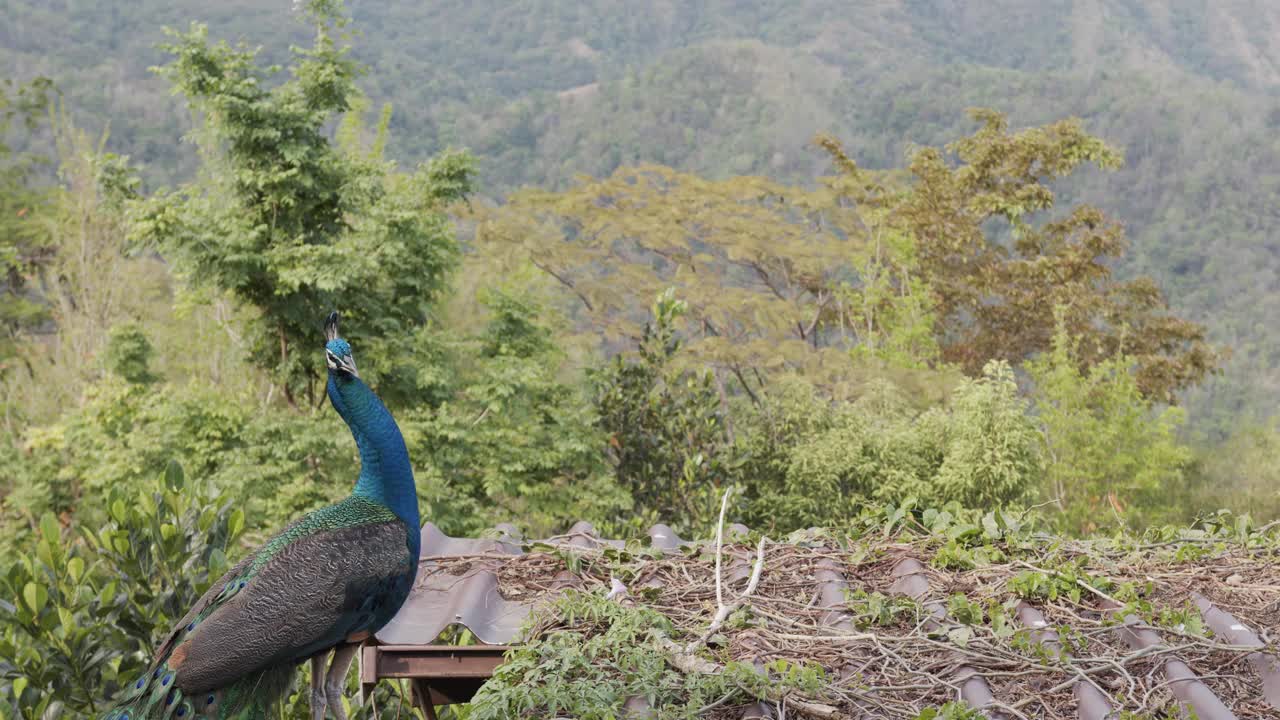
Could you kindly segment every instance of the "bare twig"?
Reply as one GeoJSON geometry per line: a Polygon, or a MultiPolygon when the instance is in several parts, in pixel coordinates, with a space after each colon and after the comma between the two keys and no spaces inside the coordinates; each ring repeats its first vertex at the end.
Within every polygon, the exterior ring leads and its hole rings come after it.
{"type": "Polygon", "coordinates": [[[703,644],[720,629],[727,618],[743,606],[747,600],[757,589],[762,571],[765,545],[767,538],[762,537],[757,546],[756,558],[751,575],[744,593],[731,603],[727,605],[720,605],[712,621],[695,645],[703,644]]]}
{"type": "Polygon", "coordinates": [[[732,492],[733,486],[726,488],[723,494],[717,527],[715,563],[715,589],[718,608],[723,608],[722,573],[722,565],[721,561],[722,553],[724,525],[728,500],[732,492]]]}

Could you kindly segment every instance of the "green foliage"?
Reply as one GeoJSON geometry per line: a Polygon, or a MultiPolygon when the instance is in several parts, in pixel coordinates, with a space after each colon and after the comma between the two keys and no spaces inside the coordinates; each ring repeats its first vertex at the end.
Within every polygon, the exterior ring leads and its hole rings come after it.
{"type": "MultiPolygon", "coordinates": [[[[912,185],[897,197],[870,196],[873,205],[890,210],[897,233],[913,239],[919,266],[913,267],[936,298],[937,319],[932,324],[943,357],[976,376],[991,359],[1019,363],[1046,349],[1054,321],[1065,324],[1073,335],[1088,338],[1088,351],[1080,361],[1090,364],[1123,346],[1133,355],[1139,384],[1144,393],[1167,401],[1217,368],[1218,353],[1205,342],[1205,328],[1171,314],[1163,297],[1149,277],[1117,282],[1107,261],[1125,250],[1123,228],[1094,207],[1080,204],[1061,217],[1052,217],[1056,199],[1049,183],[1077,172],[1086,162],[1108,170],[1120,167],[1121,155],[1071,119],[1013,132],[1004,114],[987,108],[969,111],[981,128],[941,149],[928,147],[912,152],[909,161],[912,185]]],[[[818,139],[840,170],[854,182],[866,185],[865,177],[834,139],[818,139]]]]}
{"type": "Polygon", "coordinates": [[[502,522],[518,521],[530,536],[541,536],[583,519],[599,521],[616,514],[630,503],[604,465],[603,440],[585,383],[570,384],[561,379],[564,357],[551,339],[551,328],[539,320],[540,307],[531,298],[496,290],[486,298],[491,317],[478,334],[443,342],[438,352],[454,373],[442,385],[449,391],[437,407],[415,407],[397,415],[416,465],[420,492],[426,502],[425,515],[450,534],[475,534],[502,522]]]}
{"type": "MultiPolygon", "coordinates": [[[[1148,80],[1128,73],[1081,77],[911,63],[889,74],[812,32],[845,8],[807,3],[625,13],[540,1],[490,8],[459,3],[361,5],[362,60],[399,69],[363,83],[337,0],[294,3],[315,34],[309,50],[212,44],[203,25],[173,36],[161,75],[201,116],[202,167],[194,182],[140,199],[138,173],[187,181],[190,168],[172,141],[183,115],[106,56],[144,67],[145,18],[174,16],[146,0],[66,19],[62,9],[16,0],[14,42],[46,34],[64,53],[77,110],[107,119],[103,104],[136,103],[114,137],[81,133],[60,110],[50,127],[62,163],[54,187],[34,154],[47,130],[31,123],[50,98],[45,81],[0,93],[0,408],[11,442],[0,448],[0,666],[0,714],[51,715],[87,708],[138,668],[158,632],[235,552],[227,538],[261,535],[348,491],[357,465],[347,432],[324,404],[318,320],[335,306],[346,315],[363,374],[393,409],[407,438],[427,517],[451,534],[477,535],[497,522],[517,521],[534,537],[586,518],[607,533],[631,533],[659,518],[697,535],[710,529],[722,488],[736,487],[734,517],[771,532],[825,525],[868,533],[925,532],[933,566],[962,571],[1005,562],[1027,538],[1021,514],[974,511],[1021,503],[1036,486],[1062,503],[1071,533],[1163,522],[1226,503],[1270,518],[1280,511],[1275,428],[1248,425],[1193,466],[1180,412],[1150,404],[1201,378],[1215,361],[1193,316],[1243,340],[1229,377],[1205,390],[1223,403],[1264,403],[1274,369],[1267,283],[1240,284],[1265,265],[1268,244],[1244,242],[1264,229],[1274,182],[1273,103],[1195,84],[1151,107],[1148,80]],[[490,188],[534,181],[554,190],[581,169],[596,174],[559,192],[521,191],[497,209],[478,202],[476,241],[466,259],[479,303],[447,283],[462,254],[445,214],[474,191],[475,160],[443,148],[462,139],[482,146],[490,188]],[[1009,106],[1018,122],[1053,120],[1061,92],[1125,149],[1133,164],[1110,178],[1079,171],[1086,162],[1113,168],[1120,156],[1074,120],[1014,131],[1004,115],[985,110],[975,132],[953,102],[1009,106]],[[870,168],[896,164],[906,143],[916,143],[908,173],[863,170],[830,138],[818,139],[839,172],[813,183],[814,155],[800,146],[817,131],[838,131],[870,168]],[[492,279],[531,263],[575,298],[565,320],[556,301],[492,279]],[[377,38],[379,29],[413,27],[430,26],[413,58],[377,38]],[[1131,221],[1138,252],[1124,260],[1120,225],[1085,203],[1101,204],[1131,221]],[[391,131],[404,138],[400,157],[435,158],[403,174],[385,153],[391,131]],[[1144,271],[1173,282],[1175,314],[1152,283],[1127,280],[1144,271]],[[388,97],[406,110],[365,128],[367,110],[388,97]],[[1018,394],[1013,371],[994,356],[1029,372],[1034,415],[1018,394]],[[138,168],[104,149],[110,139],[150,164],[138,168]],[[1079,208],[1050,221],[1057,201],[1079,208]],[[512,67],[538,68],[516,83],[512,67]]],[[[703,705],[777,693],[745,666],[689,683],[651,657],[658,619],[583,595],[556,610],[562,627],[518,657],[484,712],[517,715],[543,702],[604,717],[646,681],[677,717],[703,705]],[[585,645],[587,625],[610,639],[585,645]]],[[[1158,614],[1134,587],[1113,588],[1067,562],[1013,578],[1015,595],[1051,600],[1105,587],[1150,622],[1189,628],[1186,613],[1158,614]]],[[[1252,538],[1250,518],[1212,515],[1169,559],[1186,563],[1252,538]]],[[[901,45],[927,37],[977,62],[1012,62],[1002,49],[973,47],[908,2],[901,45]]],[[[854,593],[849,607],[863,627],[915,621],[920,608],[904,600],[854,593]]],[[[214,15],[215,35],[247,28],[294,40],[281,8],[214,15]]],[[[768,669],[786,687],[815,687],[817,669],[779,664],[768,669]]],[[[1001,607],[952,601],[953,616],[1004,623],[1001,607]]],[[[1141,540],[1170,543],[1186,531],[1153,526],[1141,540]]],[[[400,699],[384,686],[378,703],[385,718],[400,699]]],[[[963,705],[947,705],[928,717],[966,717],[963,705]]],[[[289,700],[290,717],[305,717],[303,691],[289,700]]]]}
{"type": "Polygon", "coordinates": [[[834,405],[794,380],[783,393],[764,395],[761,404],[738,422],[741,448],[749,455],[742,480],[758,499],[755,513],[761,522],[786,528],[839,525],[868,500],[898,500],[912,496],[937,507],[953,501],[969,507],[985,507],[1018,502],[1038,481],[1037,439],[1008,368],[993,366],[984,378],[963,383],[953,391],[948,407],[914,412],[897,388],[882,383],[853,403],[834,405]]]}
{"type": "Polygon", "coordinates": [[[1189,506],[1199,508],[1223,506],[1239,513],[1249,513],[1258,519],[1280,517],[1280,423],[1273,421],[1266,425],[1241,424],[1227,438],[1204,449],[1188,472],[1192,489],[1189,506]]]}
{"type": "Polygon", "coordinates": [[[1028,364],[1028,371],[1035,383],[1034,397],[1044,445],[1046,491],[1063,511],[1066,525],[1083,532],[1120,523],[1139,528],[1159,520],[1176,519],[1187,510],[1178,492],[1184,488],[1184,470],[1191,459],[1191,451],[1176,438],[1185,415],[1178,408],[1157,409],[1141,394],[1130,357],[1121,353],[1082,371],[1075,341],[1060,322],[1049,352],[1028,364]]]}
{"type": "Polygon", "coordinates": [[[29,430],[24,441],[24,459],[16,473],[15,490],[3,501],[6,513],[32,519],[45,512],[75,512],[80,523],[102,521],[109,507],[104,501],[114,489],[131,487],[161,472],[172,457],[179,460],[190,474],[242,499],[239,507],[248,514],[251,527],[274,526],[292,519],[297,513],[347,493],[355,475],[354,451],[346,431],[330,413],[302,416],[272,407],[264,411],[221,389],[163,384],[137,385],[110,377],[89,388],[83,406],[68,410],[58,422],[29,430]]]}
{"type": "Polygon", "coordinates": [[[228,554],[244,528],[244,512],[232,509],[232,496],[198,479],[187,480],[181,466],[172,462],[162,475],[112,489],[106,501],[108,512],[101,525],[64,528],[53,514],[45,513],[24,542],[24,551],[9,556],[0,568],[0,689],[0,709],[9,717],[34,719],[67,713],[93,713],[105,709],[104,700],[147,668],[151,647],[228,566],[228,554]]]}
{"type": "Polygon", "coordinates": [[[15,88],[11,80],[6,77],[0,85],[0,334],[0,373],[6,372],[14,359],[17,334],[35,327],[48,319],[48,308],[38,301],[31,283],[40,266],[47,261],[48,233],[41,216],[48,201],[47,193],[38,188],[37,175],[43,160],[37,155],[15,149],[8,141],[14,132],[33,133],[37,128],[37,121],[46,111],[53,85],[48,80],[41,78],[15,88]]]}
{"type": "Polygon", "coordinates": [[[568,190],[557,193],[529,190],[512,194],[502,206],[478,211],[477,245],[487,261],[502,266],[531,263],[559,283],[597,340],[639,342],[647,319],[638,311],[669,288],[685,303],[683,327],[688,360],[710,367],[749,394],[766,385],[771,377],[782,372],[800,372],[834,389],[851,383],[845,370],[850,351],[861,359],[916,369],[930,368],[937,356],[930,296],[916,272],[914,240],[891,221],[880,197],[886,190],[866,191],[862,178],[834,178],[815,191],[746,175],[715,181],[656,165],[622,167],[604,179],[583,178],[568,190]]]}
{"type": "Polygon", "coordinates": [[[913,599],[903,596],[886,596],[877,591],[869,593],[861,589],[856,589],[849,594],[848,605],[856,626],[862,629],[875,626],[886,627],[907,623],[913,625],[919,621],[922,610],[913,599]]]}
{"type": "Polygon", "coordinates": [[[968,542],[951,537],[941,546],[937,550],[932,560],[933,565],[943,568],[961,570],[969,570],[999,562],[1005,560],[1004,553],[998,548],[988,544],[973,546],[968,542]]]}
{"type": "MultiPolygon", "coordinates": [[[[463,155],[446,155],[406,176],[393,174],[393,165],[377,157],[345,153],[328,138],[327,127],[355,104],[358,67],[335,37],[346,21],[336,15],[338,4],[312,3],[307,6],[316,34],[312,49],[295,49],[290,80],[273,82],[274,67],[261,67],[254,51],[208,42],[206,27],[196,25],[165,48],[175,59],[161,71],[204,117],[206,150],[213,162],[201,181],[176,193],[157,196],[137,209],[136,239],[169,253],[184,276],[227,292],[261,312],[251,328],[252,358],[261,367],[271,370],[290,399],[301,389],[314,405],[322,366],[318,354],[301,350],[313,344],[319,319],[336,306],[346,314],[353,341],[362,348],[364,374],[375,381],[404,365],[403,355],[444,286],[445,273],[456,263],[457,249],[439,207],[469,192],[472,163],[463,155]]],[[[415,399],[390,396],[393,404],[415,399]]]]}
{"type": "Polygon", "coordinates": [[[934,493],[942,502],[954,500],[967,507],[988,507],[1021,499],[1031,490],[1040,470],[1034,429],[1026,414],[1026,402],[1019,397],[1011,369],[1003,363],[994,362],[985,366],[982,379],[968,381],[954,393],[948,425],[946,456],[938,470],[934,493]]]}
{"type": "Polygon", "coordinates": [[[121,324],[113,328],[107,340],[106,359],[110,371],[132,383],[148,383],[156,380],[150,366],[154,351],[151,343],[142,327],[135,323],[121,324]]]}
{"type": "Polygon", "coordinates": [[[599,428],[607,435],[608,450],[618,482],[629,492],[641,515],[636,522],[665,521],[687,529],[704,530],[716,516],[721,486],[734,476],[737,460],[730,447],[729,420],[725,415],[712,371],[683,371],[673,364],[683,344],[674,325],[688,307],[669,290],[658,297],[652,308],[653,321],[646,326],[634,356],[620,355],[595,378],[599,428]]]}
{"type": "Polygon", "coordinates": [[[476,720],[543,717],[549,714],[591,720],[607,720],[625,715],[624,705],[630,697],[642,697],[660,718],[701,718],[701,709],[713,704],[746,702],[756,698],[779,697],[790,691],[813,693],[822,687],[824,676],[820,669],[779,660],[769,664],[767,675],[759,675],[750,663],[730,662],[718,673],[683,674],[671,666],[663,646],[675,631],[669,619],[652,609],[628,607],[599,595],[571,591],[555,601],[527,641],[512,651],[474,699],[467,717],[476,720]]]}
{"type": "MultiPolygon", "coordinates": [[[[395,159],[413,164],[452,144],[477,148],[484,159],[485,185],[496,195],[527,184],[561,189],[581,172],[604,177],[622,165],[654,161],[713,178],[759,173],[790,182],[809,182],[815,163],[808,140],[818,131],[841,136],[866,168],[898,167],[910,148],[943,144],[973,129],[962,111],[971,106],[998,107],[1023,128],[1077,115],[1130,160],[1115,173],[1084,172],[1052,184],[1062,204],[1088,201],[1125,223],[1133,250],[1115,264],[1118,278],[1149,273],[1165,289],[1178,315],[1208,324],[1213,340],[1234,346],[1225,374],[1184,399],[1195,409],[1193,424],[1221,439],[1243,412],[1265,421],[1276,405],[1277,334],[1255,318],[1280,313],[1274,284],[1256,277],[1275,250],[1269,215],[1278,182],[1274,50],[1259,32],[1233,33],[1230,28],[1266,28],[1278,18],[1270,6],[1102,0],[1096,21],[1076,22],[1066,2],[1037,7],[1036,23],[1003,2],[976,7],[919,2],[868,10],[829,0],[787,3],[689,5],[640,2],[635,13],[616,13],[611,2],[550,0],[479,3],[362,3],[353,9],[363,37],[357,55],[373,70],[363,84],[372,101],[394,103],[395,159]],[[832,28],[857,27],[858,42],[833,42],[832,28]]],[[[189,117],[144,68],[160,60],[161,25],[207,19],[214,35],[265,44],[264,60],[284,63],[286,43],[308,40],[285,2],[233,12],[186,0],[91,8],[29,0],[11,0],[5,8],[16,32],[6,35],[0,55],[18,78],[36,69],[53,75],[82,116],[112,127],[114,147],[143,163],[149,179],[169,182],[190,177],[198,159],[192,147],[172,141],[188,129],[189,117]]]]}
{"type": "Polygon", "coordinates": [[[929,707],[916,716],[915,720],[979,720],[984,717],[981,711],[962,702],[956,701],[946,703],[939,707],[929,707]]]}
{"type": "Polygon", "coordinates": [[[1065,561],[1044,569],[1022,571],[1009,581],[1009,589],[1022,599],[1030,601],[1053,601],[1061,597],[1069,599],[1075,603],[1079,603],[1089,587],[1105,592],[1112,591],[1115,584],[1105,578],[1094,577],[1081,568],[1083,558],[1075,561],[1065,561]]]}

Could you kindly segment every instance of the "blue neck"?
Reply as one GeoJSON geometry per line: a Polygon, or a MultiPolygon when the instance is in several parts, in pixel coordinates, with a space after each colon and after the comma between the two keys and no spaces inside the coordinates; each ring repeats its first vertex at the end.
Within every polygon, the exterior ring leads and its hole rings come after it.
{"type": "Polygon", "coordinates": [[[335,408],[349,426],[358,447],[362,468],[353,493],[386,506],[409,527],[410,545],[416,558],[420,549],[420,519],[416,487],[404,439],[391,414],[368,386],[358,378],[339,375],[330,371],[327,387],[328,395],[335,408]]]}

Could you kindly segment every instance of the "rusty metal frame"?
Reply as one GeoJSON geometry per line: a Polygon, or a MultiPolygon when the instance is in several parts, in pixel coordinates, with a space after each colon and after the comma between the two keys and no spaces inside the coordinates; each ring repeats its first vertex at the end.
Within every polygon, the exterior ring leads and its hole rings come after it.
{"type": "Polygon", "coordinates": [[[502,662],[511,646],[501,645],[456,646],[452,645],[387,645],[367,644],[361,648],[360,677],[362,695],[369,697],[376,683],[382,678],[409,679],[414,703],[430,718],[435,718],[435,706],[468,702],[502,662]]]}

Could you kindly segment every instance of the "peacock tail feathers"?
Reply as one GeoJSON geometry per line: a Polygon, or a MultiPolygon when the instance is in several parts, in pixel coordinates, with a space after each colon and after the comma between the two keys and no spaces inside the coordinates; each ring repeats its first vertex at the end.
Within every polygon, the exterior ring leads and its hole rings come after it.
{"type": "Polygon", "coordinates": [[[269,716],[291,689],[295,674],[293,663],[269,668],[243,677],[227,687],[188,696],[172,684],[172,672],[160,667],[138,679],[118,705],[100,718],[104,720],[258,720],[269,716]],[[169,677],[169,684],[162,682],[169,677]]]}
{"type": "Polygon", "coordinates": [[[116,707],[103,716],[103,720],[156,720],[172,718],[187,720],[227,720],[265,717],[289,688],[293,675],[293,665],[267,669],[244,678],[224,688],[203,692],[186,693],[179,687],[177,670],[171,666],[174,651],[216,610],[244,589],[252,577],[252,563],[255,553],[230,570],[206,592],[161,645],[154,666],[131,683],[120,696],[116,707]]]}
{"type": "MultiPolygon", "coordinates": [[[[153,718],[212,719],[262,717],[287,692],[297,663],[305,659],[304,647],[295,648],[303,655],[280,658],[259,672],[237,677],[212,689],[202,686],[202,672],[183,674],[189,648],[200,645],[195,633],[220,625],[216,621],[207,628],[203,627],[220,609],[227,608],[243,594],[254,592],[255,580],[271,583],[262,579],[269,568],[293,567],[285,573],[298,580],[306,579],[308,568],[320,566],[322,558],[309,558],[305,554],[297,555],[311,540],[333,535],[354,539],[367,537],[361,529],[400,526],[395,514],[381,504],[359,496],[351,496],[340,502],[309,513],[285,528],[223,575],[193,606],[157,649],[155,663],[147,673],[135,679],[118,697],[118,705],[103,720],[149,720],[153,718]]],[[[374,619],[367,602],[353,609],[357,625],[369,625],[374,619]]],[[[235,648],[225,647],[227,658],[237,655],[235,648]]],[[[322,643],[329,646],[341,640],[340,635],[322,643]]],[[[254,628],[264,634],[270,629],[254,628]]],[[[225,637],[229,646],[235,638],[225,637]]]]}

